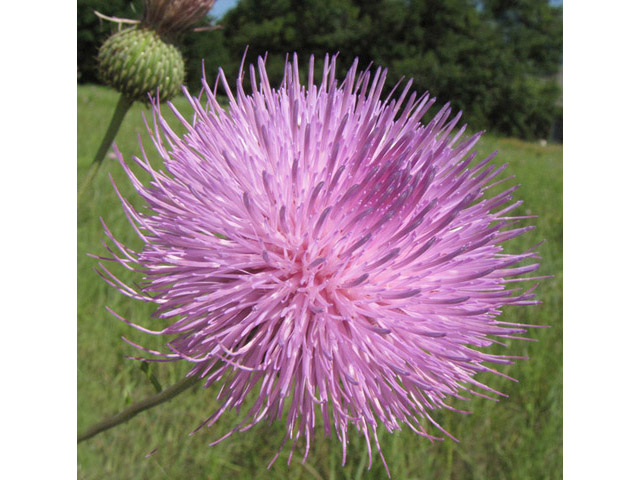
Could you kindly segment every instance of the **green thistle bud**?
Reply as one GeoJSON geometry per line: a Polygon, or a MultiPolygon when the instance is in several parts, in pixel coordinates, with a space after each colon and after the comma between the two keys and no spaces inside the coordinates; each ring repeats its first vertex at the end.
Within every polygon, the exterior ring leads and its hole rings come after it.
{"type": "Polygon", "coordinates": [[[98,54],[99,74],[104,82],[120,92],[131,100],[148,101],[148,92],[158,98],[161,103],[170,99],[178,93],[185,77],[185,67],[183,57],[176,47],[162,39],[154,30],[138,27],[134,27],[117,33],[108,38],[102,46],[98,54]]]}

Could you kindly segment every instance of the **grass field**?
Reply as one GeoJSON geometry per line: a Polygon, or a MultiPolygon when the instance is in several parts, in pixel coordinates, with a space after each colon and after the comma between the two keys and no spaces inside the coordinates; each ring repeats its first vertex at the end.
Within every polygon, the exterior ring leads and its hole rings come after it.
{"type": "MultiPolygon", "coordinates": [[[[506,175],[515,174],[522,187],[515,194],[525,204],[517,210],[538,215],[536,230],[507,244],[508,249],[519,252],[543,240],[547,240],[539,249],[543,261],[539,274],[555,276],[542,282],[536,293],[544,303],[534,307],[504,309],[503,320],[552,326],[547,329],[532,329],[529,336],[538,342],[507,341],[508,348],[494,346],[491,351],[531,357],[500,370],[519,380],[519,384],[494,376],[480,379],[510,396],[497,403],[480,398],[452,404],[474,411],[472,415],[436,411],[435,419],[461,442],[447,440],[433,444],[405,429],[392,435],[380,428],[382,448],[394,479],[448,479],[527,480],[560,479],[562,470],[562,146],[546,146],[487,135],[478,148],[483,155],[499,149],[498,161],[510,163],[506,175]]],[[[80,479],[295,479],[386,479],[385,468],[376,454],[369,472],[365,441],[352,430],[346,466],[341,468],[341,444],[335,439],[326,439],[319,431],[305,466],[300,464],[301,452],[297,450],[289,467],[284,453],[269,471],[266,467],[285,434],[283,424],[261,425],[211,448],[207,445],[234,426],[241,415],[227,414],[212,428],[187,435],[217,408],[215,387],[204,391],[196,385],[180,396],[77,446],[77,472],[80,479]]],[[[152,348],[161,348],[161,338],[149,338],[115,319],[105,309],[106,305],[132,321],[148,326],[152,308],[121,295],[100,279],[93,270],[98,263],[86,253],[104,254],[101,216],[118,239],[137,248],[140,242],[126,220],[107,174],[111,173],[122,192],[131,200],[134,191],[114,159],[108,157],[78,209],[77,248],[78,285],[77,378],[78,431],[156,392],[138,363],[124,357],[138,352],[121,340],[121,335],[152,348]]],[[[116,93],[101,86],[78,86],[78,181],[83,179],[118,99],[116,93]]],[[[116,140],[126,159],[139,154],[138,133],[151,157],[152,147],[146,135],[141,113],[150,111],[137,103],[128,114],[116,140]]],[[[153,370],[163,387],[173,384],[187,372],[188,364],[154,364],[153,370]]],[[[188,112],[186,100],[179,98],[174,102],[180,111],[188,112]]]]}

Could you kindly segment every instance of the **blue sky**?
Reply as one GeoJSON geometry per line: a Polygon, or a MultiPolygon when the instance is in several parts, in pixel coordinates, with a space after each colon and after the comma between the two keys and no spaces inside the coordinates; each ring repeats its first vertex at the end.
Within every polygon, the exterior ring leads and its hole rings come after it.
{"type": "Polygon", "coordinates": [[[223,16],[226,12],[228,10],[235,6],[238,0],[217,0],[211,12],[213,16],[219,18],[223,16]]]}

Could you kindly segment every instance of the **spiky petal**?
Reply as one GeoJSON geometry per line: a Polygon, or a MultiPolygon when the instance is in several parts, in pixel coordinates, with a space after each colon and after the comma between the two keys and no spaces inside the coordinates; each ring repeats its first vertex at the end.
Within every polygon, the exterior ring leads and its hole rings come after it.
{"type": "Polygon", "coordinates": [[[532,228],[515,228],[509,212],[520,204],[510,203],[515,186],[487,199],[487,193],[505,167],[494,167],[488,158],[475,163],[471,151],[481,135],[462,140],[463,128],[453,135],[459,116],[449,120],[450,107],[444,106],[426,126],[419,122],[436,99],[410,93],[410,81],[396,99],[380,100],[387,71],[358,73],[356,61],[341,84],[335,78],[337,58],[326,58],[320,85],[314,83],[312,57],[307,86],[300,84],[296,55],[286,66],[284,82],[277,90],[270,87],[263,60],[249,70],[252,92],[246,95],[238,78],[235,98],[221,71],[218,80],[231,100],[228,111],[222,108],[205,82],[206,106],[187,94],[195,115],[192,124],[181,118],[189,133],[177,137],[155,107],[155,145],[167,171],[155,171],[145,156],[135,161],[153,177],[148,187],[138,180],[122,157],[120,162],[149,209],[139,213],[121,196],[125,211],[145,244],[140,253],[129,249],[107,234],[121,252],[110,259],[142,272],[144,280],[139,290],[122,284],[105,268],[103,276],[128,296],[157,304],[155,315],[165,326],[158,334],[173,336],[168,353],[148,352],[194,364],[190,374],[206,378],[206,386],[221,382],[220,409],[202,425],[212,426],[224,412],[247,404],[251,391],[257,392],[245,418],[228,434],[251,427],[260,421],[284,418],[293,446],[303,436],[306,457],[316,424],[322,423],[327,436],[334,430],[346,450],[350,425],[378,446],[377,427],[381,425],[392,431],[405,424],[418,434],[436,439],[419,424],[424,417],[445,433],[430,415],[431,410],[447,407],[447,398],[479,390],[498,393],[474,379],[478,372],[496,372],[491,365],[511,363],[512,358],[482,352],[498,338],[524,332],[524,326],[505,325],[497,319],[503,306],[534,304],[532,289],[524,292],[509,288],[538,265],[515,266],[537,256],[533,251],[506,255],[499,244],[532,228]]]}

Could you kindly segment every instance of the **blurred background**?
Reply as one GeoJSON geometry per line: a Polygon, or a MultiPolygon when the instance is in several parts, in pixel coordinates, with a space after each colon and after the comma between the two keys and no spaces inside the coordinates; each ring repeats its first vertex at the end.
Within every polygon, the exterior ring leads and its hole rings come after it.
{"type": "MultiPolygon", "coordinates": [[[[499,189],[520,183],[513,199],[525,201],[512,215],[537,215],[534,231],[505,243],[508,252],[521,252],[541,242],[541,275],[554,275],[540,282],[537,293],[543,304],[525,308],[505,307],[502,321],[551,326],[530,331],[531,342],[509,339],[486,350],[491,353],[530,357],[499,369],[519,382],[483,373],[478,379],[508,396],[496,402],[477,397],[467,402],[453,400],[451,406],[474,412],[469,416],[445,410],[433,412],[434,419],[460,441],[430,442],[407,429],[390,434],[379,428],[380,442],[393,479],[466,480],[554,480],[562,478],[563,315],[562,3],[543,0],[218,0],[208,20],[225,28],[186,35],[182,48],[188,62],[188,86],[193,94],[200,90],[203,58],[210,84],[221,66],[229,79],[235,78],[247,44],[249,64],[268,50],[267,68],[274,87],[281,77],[286,53],[297,52],[303,64],[311,53],[322,59],[326,53],[340,52],[339,66],[343,74],[357,56],[363,69],[369,62],[389,69],[388,91],[399,78],[413,78],[416,92],[431,91],[441,105],[450,100],[473,130],[487,130],[477,147],[479,159],[498,149],[497,164],[510,163],[501,178],[517,176],[499,189]]],[[[386,479],[386,472],[376,452],[369,472],[365,441],[351,428],[346,466],[342,467],[341,443],[318,432],[306,465],[300,463],[304,450],[296,449],[287,467],[288,445],[270,470],[265,468],[279,447],[285,433],[283,422],[260,425],[212,447],[207,446],[235,426],[244,416],[230,411],[213,427],[188,435],[218,408],[216,386],[204,391],[197,385],[173,400],[143,413],[128,422],[77,445],[77,474],[82,480],[163,479],[386,479]]],[[[132,300],[105,283],[95,272],[98,261],[86,253],[104,255],[102,217],[117,239],[134,249],[141,243],[127,221],[109,176],[138,210],[144,206],[111,152],[77,210],[77,432],[180,380],[189,369],[182,363],[159,364],[143,371],[140,363],[126,358],[140,353],[121,340],[122,335],[151,349],[164,350],[165,338],[150,338],[114,318],[105,309],[106,305],[131,321],[156,330],[159,322],[150,319],[154,307],[132,300]]],[[[143,0],[78,0],[77,179],[84,179],[120,95],[99,83],[96,77],[96,56],[100,45],[118,26],[95,17],[94,10],[110,16],[137,19],[142,15],[143,0]]],[[[151,116],[149,108],[137,102],[127,114],[115,142],[127,161],[144,147],[155,168],[163,168],[142,120],[151,116]]],[[[161,107],[164,116],[179,135],[185,130],[166,105],[161,107]]],[[[191,118],[189,103],[180,95],[172,101],[185,118],[191,118]]],[[[117,271],[119,278],[128,283],[141,280],[130,272],[117,271]]],[[[433,116],[439,110],[434,106],[426,116],[433,116]]],[[[425,421],[424,425],[431,433],[438,433],[425,421]]]]}
{"type": "MultiPolygon", "coordinates": [[[[221,25],[224,29],[186,36],[182,49],[187,60],[187,83],[193,92],[200,88],[203,58],[209,76],[213,78],[220,65],[231,79],[236,75],[245,46],[249,46],[248,59],[251,63],[260,55],[269,52],[267,67],[273,86],[281,78],[286,53],[296,52],[304,60],[312,53],[321,58],[327,53],[340,52],[342,74],[357,56],[364,67],[371,62],[389,68],[388,89],[400,78],[413,78],[416,91],[429,91],[443,103],[450,100],[455,110],[464,110],[464,119],[474,128],[488,130],[503,135],[531,140],[562,141],[562,1],[534,0],[218,0],[207,22],[221,25]]],[[[115,24],[101,20],[92,11],[123,18],[139,18],[143,8],[143,0],[78,0],[78,82],[96,83],[95,60],[101,42],[116,29],[115,24]]]]}

